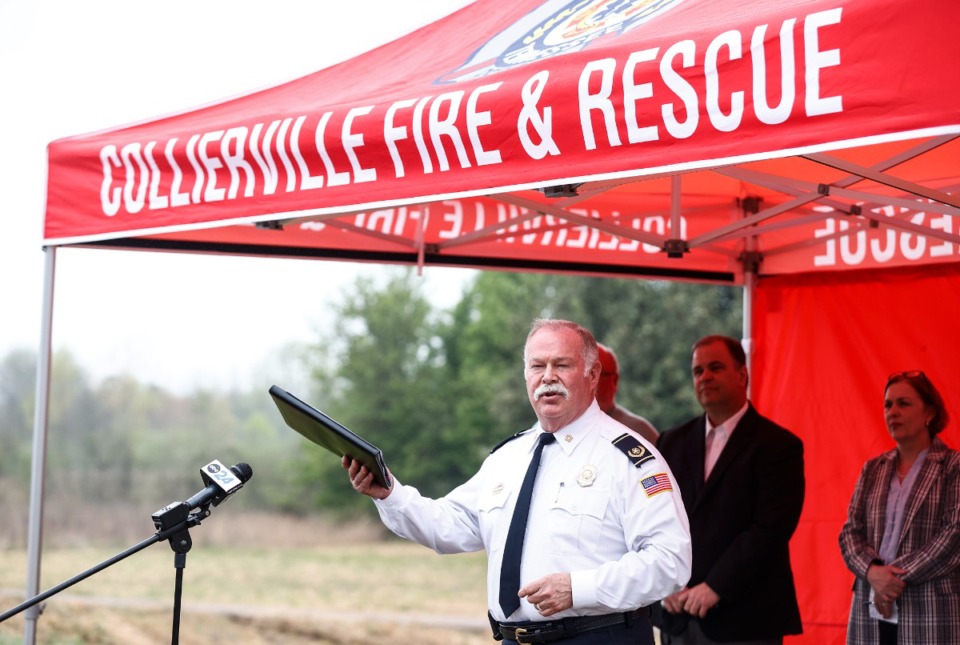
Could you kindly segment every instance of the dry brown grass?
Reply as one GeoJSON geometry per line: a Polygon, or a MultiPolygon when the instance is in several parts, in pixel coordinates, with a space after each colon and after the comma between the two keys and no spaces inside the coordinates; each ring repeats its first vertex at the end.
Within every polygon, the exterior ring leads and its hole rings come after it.
{"type": "MultiPolygon", "coordinates": [[[[420,546],[393,539],[382,540],[380,526],[372,522],[333,524],[318,520],[232,513],[230,517],[214,517],[191,530],[193,545],[184,567],[180,644],[220,643],[349,644],[357,645],[414,642],[426,644],[476,645],[492,643],[485,620],[485,555],[439,556],[420,546]]],[[[174,554],[166,542],[154,544],[50,598],[38,623],[38,642],[45,645],[116,644],[132,645],[170,642],[175,581],[174,554]]],[[[116,548],[92,547],[61,547],[44,550],[40,589],[48,589],[123,551],[130,544],[116,548]]],[[[22,602],[26,567],[26,552],[20,548],[0,550],[0,610],[6,611],[22,602]]],[[[22,613],[0,624],[0,645],[22,642],[24,618],[22,613]]],[[[153,534],[150,530],[130,543],[135,543],[153,534]]]]}
{"type": "MultiPolygon", "coordinates": [[[[182,645],[208,645],[212,643],[239,645],[380,645],[402,643],[419,643],[423,645],[489,645],[494,642],[487,632],[375,619],[335,619],[305,616],[254,616],[238,613],[213,613],[184,610],[181,622],[179,641],[182,645]]],[[[171,642],[171,616],[169,612],[155,609],[119,609],[66,604],[46,611],[38,624],[38,642],[42,645],[70,645],[91,644],[114,645],[152,645],[171,642]]],[[[22,642],[23,620],[13,620],[0,624],[0,643],[11,645],[22,642]]]]}

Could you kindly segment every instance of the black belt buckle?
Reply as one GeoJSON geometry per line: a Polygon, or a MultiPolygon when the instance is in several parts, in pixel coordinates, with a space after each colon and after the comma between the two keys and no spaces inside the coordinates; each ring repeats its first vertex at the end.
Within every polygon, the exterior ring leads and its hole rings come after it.
{"type": "Polygon", "coordinates": [[[558,622],[552,622],[544,625],[533,625],[526,627],[519,627],[515,629],[514,638],[519,645],[530,645],[550,642],[564,638],[566,634],[562,623],[558,622]]]}

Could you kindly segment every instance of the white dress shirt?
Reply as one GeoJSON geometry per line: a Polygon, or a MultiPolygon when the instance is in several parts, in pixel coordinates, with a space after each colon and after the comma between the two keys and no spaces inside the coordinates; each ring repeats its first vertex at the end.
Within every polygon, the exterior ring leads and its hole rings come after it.
{"type": "MultiPolygon", "coordinates": [[[[544,449],[531,504],[521,568],[521,585],[553,573],[571,573],[573,607],[549,619],[627,611],[651,604],[682,588],[690,578],[692,557],[688,521],[675,477],[652,445],[602,412],[596,402],[579,418],[555,433],[557,441],[544,449]],[[628,432],[656,457],[638,467],[611,441],[628,432]],[[666,475],[669,486],[650,495],[640,482],[656,474],[666,475]]],[[[539,424],[490,455],[472,478],[439,500],[422,497],[415,488],[396,483],[389,497],[375,502],[384,524],[396,534],[443,553],[488,551],[488,608],[499,621],[545,620],[525,598],[513,616],[504,617],[498,603],[499,573],[506,536],[521,483],[541,429],[539,424]]]]}
{"type": "Polygon", "coordinates": [[[705,456],[704,479],[708,477],[728,440],[736,426],[748,410],[749,405],[747,401],[741,409],[721,424],[713,426],[707,414],[705,421],[706,427],[705,439],[706,443],[705,456]]]}

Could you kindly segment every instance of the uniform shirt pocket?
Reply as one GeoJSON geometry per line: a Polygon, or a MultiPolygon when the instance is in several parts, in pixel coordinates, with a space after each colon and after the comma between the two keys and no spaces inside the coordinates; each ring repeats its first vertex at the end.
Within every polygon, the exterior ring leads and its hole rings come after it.
{"type": "Polygon", "coordinates": [[[487,487],[478,493],[477,502],[478,517],[482,534],[492,536],[493,540],[486,540],[488,550],[496,548],[502,549],[506,536],[506,532],[510,521],[504,517],[504,506],[513,493],[512,489],[504,483],[497,483],[487,487]]]}
{"type": "Polygon", "coordinates": [[[609,490],[594,486],[584,487],[561,483],[550,511],[551,537],[551,552],[566,555],[593,551],[597,548],[602,532],[603,520],[610,497],[609,490]]]}

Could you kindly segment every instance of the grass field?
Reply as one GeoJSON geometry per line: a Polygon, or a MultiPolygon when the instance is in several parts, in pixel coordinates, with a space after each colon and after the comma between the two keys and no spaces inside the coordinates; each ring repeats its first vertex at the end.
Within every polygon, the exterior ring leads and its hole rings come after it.
{"type": "MultiPolygon", "coordinates": [[[[305,541],[291,538],[280,525],[273,547],[267,529],[256,547],[225,546],[216,539],[205,545],[196,533],[184,569],[179,641],[185,645],[219,643],[267,644],[377,644],[411,642],[427,644],[468,645],[493,643],[486,625],[485,558],[483,554],[440,556],[425,548],[397,540],[380,541],[367,536],[319,542],[316,546],[290,546],[305,541]]],[[[116,644],[133,645],[171,642],[175,582],[174,553],[165,541],[151,546],[49,598],[37,625],[37,642],[45,645],[116,644]]],[[[42,560],[41,591],[52,588],[125,550],[86,547],[45,549],[42,560]]],[[[27,555],[23,549],[0,550],[0,612],[22,604],[27,555]]],[[[23,643],[24,617],[22,613],[0,624],[0,645],[23,643]]]]}

